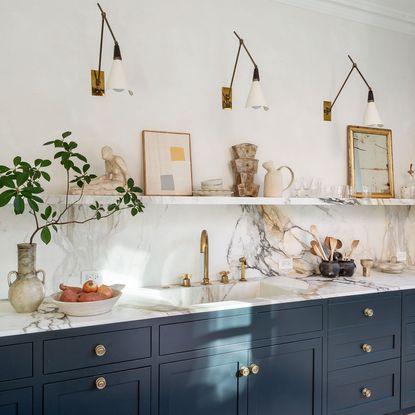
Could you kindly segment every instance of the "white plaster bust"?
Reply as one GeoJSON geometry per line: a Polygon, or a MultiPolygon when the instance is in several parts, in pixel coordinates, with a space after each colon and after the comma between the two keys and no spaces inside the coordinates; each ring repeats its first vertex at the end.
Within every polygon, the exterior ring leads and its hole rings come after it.
{"type": "MultiPolygon", "coordinates": [[[[126,164],[122,157],[113,154],[112,148],[108,146],[104,146],[101,151],[102,158],[105,163],[105,174],[92,180],[91,183],[84,186],[84,194],[95,195],[115,195],[119,193],[115,189],[118,187],[125,187],[129,176],[126,164]]],[[[77,186],[73,186],[70,191],[71,194],[80,194],[82,189],[77,186]]]]}

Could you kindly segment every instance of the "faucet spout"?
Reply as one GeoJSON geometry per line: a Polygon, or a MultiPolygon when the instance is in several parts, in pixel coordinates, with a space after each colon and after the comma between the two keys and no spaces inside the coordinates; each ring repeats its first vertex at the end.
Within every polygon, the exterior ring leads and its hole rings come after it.
{"type": "Polygon", "coordinates": [[[201,234],[200,243],[200,251],[203,255],[203,277],[202,284],[204,285],[208,285],[210,284],[209,279],[209,245],[208,234],[206,230],[203,230],[201,234]]]}

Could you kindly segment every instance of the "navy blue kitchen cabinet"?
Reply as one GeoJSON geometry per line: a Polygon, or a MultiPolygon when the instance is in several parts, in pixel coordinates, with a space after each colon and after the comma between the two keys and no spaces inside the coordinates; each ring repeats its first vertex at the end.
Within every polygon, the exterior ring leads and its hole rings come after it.
{"type": "Polygon", "coordinates": [[[259,372],[248,377],[248,415],[261,415],[279,413],[286,415],[316,415],[321,414],[322,347],[321,339],[308,340],[264,347],[251,350],[249,361],[258,366],[259,372]]]}
{"type": "Polygon", "coordinates": [[[9,390],[0,392],[0,415],[27,415],[32,414],[32,388],[23,388],[21,389],[9,390]]]}
{"type": "Polygon", "coordinates": [[[317,300],[127,322],[4,337],[0,337],[0,415],[265,415],[404,415],[415,412],[415,290],[355,296],[328,300],[317,300]]]}

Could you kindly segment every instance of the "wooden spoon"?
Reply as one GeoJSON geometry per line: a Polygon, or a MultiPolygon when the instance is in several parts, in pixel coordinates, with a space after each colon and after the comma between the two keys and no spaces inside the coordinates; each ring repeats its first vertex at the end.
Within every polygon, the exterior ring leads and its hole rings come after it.
{"type": "MultiPolygon", "coordinates": [[[[330,244],[330,240],[332,237],[327,236],[325,239],[324,244],[330,249],[331,249],[330,244]]],[[[342,248],[343,244],[341,240],[335,238],[333,238],[337,240],[336,250],[338,250],[342,248]]]]}
{"type": "Polygon", "coordinates": [[[337,248],[338,242],[339,242],[336,238],[332,237],[329,238],[330,248],[330,261],[334,261],[333,260],[334,253],[337,248]]]}
{"type": "Polygon", "coordinates": [[[320,241],[319,234],[318,236],[317,226],[315,225],[311,225],[310,228],[310,232],[318,243],[320,250],[323,255],[323,257],[321,257],[325,260],[328,260],[324,249],[320,241]]]}
{"type": "Polygon", "coordinates": [[[310,252],[311,252],[315,255],[320,257],[321,259],[326,260],[327,260],[324,253],[320,250],[319,244],[316,240],[312,240],[311,243],[311,247],[310,252]]]}
{"type": "Polygon", "coordinates": [[[346,255],[346,259],[350,259],[355,249],[356,249],[360,242],[359,240],[353,240],[351,244],[351,248],[349,252],[346,255]]]}

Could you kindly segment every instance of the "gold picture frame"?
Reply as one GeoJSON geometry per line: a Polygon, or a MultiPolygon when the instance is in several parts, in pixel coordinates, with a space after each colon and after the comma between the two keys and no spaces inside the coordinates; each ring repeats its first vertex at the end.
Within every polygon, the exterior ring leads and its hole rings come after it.
{"type": "Polygon", "coordinates": [[[351,187],[353,196],[359,198],[366,197],[369,192],[372,198],[395,198],[394,180],[392,138],[392,131],[389,129],[355,126],[348,126],[347,130],[348,152],[348,183],[351,187]],[[365,186],[367,187],[365,192],[363,191],[365,186]]]}
{"type": "Polygon", "coordinates": [[[142,130],[143,156],[144,184],[144,195],[151,196],[193,196],[192,162],[191,153],[191,136],[189,133],[148,130],[142,130]]]}

